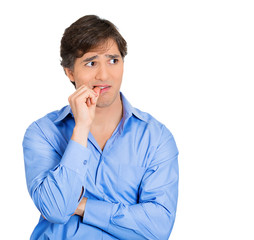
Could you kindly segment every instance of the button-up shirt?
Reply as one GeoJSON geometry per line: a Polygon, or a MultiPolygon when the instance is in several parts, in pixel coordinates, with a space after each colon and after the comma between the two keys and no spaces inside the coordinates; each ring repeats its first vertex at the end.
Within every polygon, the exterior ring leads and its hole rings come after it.
{"type": "Polygon", "coordinates": [[[130,240],[141,239],[150,239],[167,240],[171,232],[175,218],[178,194],[178,150],[174,139],[170,131],[161,123],[149,114],[131,106],[131,105],[120,91],[123,108],[123,117],[111,136],[107,141],[102,151],[92,134],[89,131],[87,147],[81,145],[71,139],[75,121],[70,106],[65,106],[61,110],[52,112],[31,124],[26,131],[23,142],[24,157],[27,185],[30,196],[41,214],[39,221],[31,236],[32,240],[45,239],[70,240],[99,240],[126,239],[130,240]],[[88,198],[83,217],[73,215],[82,197],[88,198]]]}

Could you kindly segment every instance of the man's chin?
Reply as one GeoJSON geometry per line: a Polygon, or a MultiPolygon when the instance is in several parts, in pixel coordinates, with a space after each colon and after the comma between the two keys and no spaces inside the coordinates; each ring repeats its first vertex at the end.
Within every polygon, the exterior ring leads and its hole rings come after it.
{"type": "Polygon", "coordinates": [[[96,106],[96,107],[101,108],[105,108],[109,107],[115,102],[116,98],[112,98],[114,99],[98,99],[96,106]]]}
{"type": "Polygon", "coordinates": [[[99,96],[99,98],[96,104],[96,107],[101,108],[105,108],[109,107],[113,104],[116,104],[118,100],[117,101],[118,97],[120,100],[120,92],[117,93],[116,92],[114,96],[99,96]]]}
{"type": "Polygon", "coordinates": [[[104,108],[108,107],[113,103],[104,102],[100,102],[98,103],[97,101],[96,107],[100,108],[104,108]]]}

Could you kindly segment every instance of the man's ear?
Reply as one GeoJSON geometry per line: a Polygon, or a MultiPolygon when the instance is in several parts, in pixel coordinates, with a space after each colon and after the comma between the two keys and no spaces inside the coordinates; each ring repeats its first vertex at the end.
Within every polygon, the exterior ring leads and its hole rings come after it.
{"type": "Polygon", "coordinates": [[[74,71],[69,68],[64,68],[65,73],[68,77],[70,80],[70,81],[74,83],[75,82],[73,72],[74,71]]]}

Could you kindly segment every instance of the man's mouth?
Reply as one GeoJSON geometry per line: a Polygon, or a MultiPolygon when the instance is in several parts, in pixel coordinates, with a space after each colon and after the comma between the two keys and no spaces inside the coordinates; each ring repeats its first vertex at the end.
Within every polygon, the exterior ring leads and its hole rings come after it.
{"type": "Polygon", "coordinates": [[[110,87],[109,85],[95,85],[94,84],[93,89],[96,87],[99,87],[102,91],[102,89],[110,87]]]}

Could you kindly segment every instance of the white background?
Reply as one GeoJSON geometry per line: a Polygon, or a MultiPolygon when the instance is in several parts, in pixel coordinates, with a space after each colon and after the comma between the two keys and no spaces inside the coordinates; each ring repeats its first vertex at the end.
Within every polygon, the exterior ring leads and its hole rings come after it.
{"type": "Polygon", "coordinates": [[[128,54],[125,60],[125,73],[121,90],[134,106],[150,113],[169,128],[175,137],[180,153],[179,157],[180,177],[178,210],[174,227],[170,239],[175,240],[254,239],[254,163],[254,126],[254,96],[253,92],[254,68],[254,12],[253,1],[241,0],[219,0],[207,1],[203,0],[153,1],[56,1],[1,1],[0,12],[0,48],[1,86],[0,90],[1,116],[1,172],[0,176],[1,192],[0,204],[1,224],[1,236],[5,239],[28,239],[39,218],[39,214],[30,197],[26,187],[22,147],[23,135],[29,124],[49,112],[60,108],[68,103],[67,98],[75,89],[64,74],[60,65],[59,46],[64,29],[80,17],[87,14],[95,14],[114,22],[128,43],[128,54]]]}

